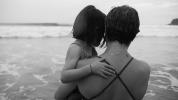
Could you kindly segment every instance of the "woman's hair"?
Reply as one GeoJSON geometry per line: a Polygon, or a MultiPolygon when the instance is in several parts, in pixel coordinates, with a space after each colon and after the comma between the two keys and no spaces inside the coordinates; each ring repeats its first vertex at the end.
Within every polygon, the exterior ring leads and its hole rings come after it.
{"type": "Polygon", "coordinates": [[[108,41],[117,41],[122,44],[129,46],[129,45],[134,39],[139,31],[139,27],[140,23],[139,18],[137,11],[133,8],[126,5],[122,5],[124,6],[119,6],[114,8],[110,11],[106,17],[106,26],[105,41],[103,42],[108,41]]]}
{"type": "Polygon", "coordinates": [[[99,10],[94,7],[95,6],[89,5],[88,7],[87,5],[84,9],[83,8],[77,16],[74,23],[73,28],[73,37],[77,39],[79,39],[85,41],[89,44],[91,44],[95,41],[99,42],[99,44],[104,36],[105,26],[105,19],[106,15],[99,10]]]}

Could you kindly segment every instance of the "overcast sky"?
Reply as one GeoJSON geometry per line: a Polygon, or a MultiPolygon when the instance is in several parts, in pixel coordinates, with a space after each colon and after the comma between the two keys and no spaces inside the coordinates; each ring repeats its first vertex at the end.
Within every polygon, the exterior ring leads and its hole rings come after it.
{"type": "Polygon", "coordinates": [[[112,7],[120,5],[127,4],[137,9],[138,12],[140,17],[141,24],[167,24],[174,18],[178,18],[178,0],[0,0],[0,23],[5,22],[23,22],[27,23],[32,22],[51,22],[64,23],[68,23],[72,24],[76,16],[82,8],[86,7],[85,6],[90,4],[95,6],[106,14],[107,14],[112,7]]]}

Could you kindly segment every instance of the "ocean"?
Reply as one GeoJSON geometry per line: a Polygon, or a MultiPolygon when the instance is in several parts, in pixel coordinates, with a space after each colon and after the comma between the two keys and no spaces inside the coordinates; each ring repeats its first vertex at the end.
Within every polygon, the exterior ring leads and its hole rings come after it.
{"type": "MultiPolygon", "coordinates": [[[[60,84],[60,71],[64,64],[64,61],[67,49],[70,43],[72,43],[74,39],[73,40],[71,33],[73,28],[69,26],[18,26],[0,26],[0,100],[54,100],[54,94],[57,88],[60,84]]],[[[140,32],[129,48],[129,51],[135,58],[146,61],[151,67],[151,72],[148,89],[146,94],[143,100],[177,100],[178,96],[178,26],[162,25],[141,25],[140,32]]],[[[104,50],[104,48],[96,48],[100,55],[104,50]]]]}

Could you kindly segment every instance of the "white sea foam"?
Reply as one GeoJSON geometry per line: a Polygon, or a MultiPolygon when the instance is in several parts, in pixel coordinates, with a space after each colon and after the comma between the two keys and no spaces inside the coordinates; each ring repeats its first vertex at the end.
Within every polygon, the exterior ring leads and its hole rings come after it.
{"type": "Polygon", "coordinates": [[[155,81],[160,83],[163,84],[167,84],[169,83],[164,81],[157,79],[159,80],[155,80],[155,81]]]}
{"type": "Polygon", "coordinates": [[[58,71],[61,71],[63,67],[60,65],[64,65],[64,58],[62,57],[63,60],[61,61],[57,60],[59,59],[59,57],[57,58],[52,58],[51,60],[54,64],[55,65],[50,67],[52,71],[53,75],[56,71],[60,70],[58,71]],[[60,67],[59,68],[59,66],[60,66],[60,67]]]}
{"type": "Polygon", "coordinates": [[[44,77],[49,76],[47,74],[43,75],[39,75],[35,74],[33,76],[44,83],[44,84],[48,84],[48,81],[45,80],[44,77]]]}
{"type": "Polygon", "coordinates": [[[2,75],[7,74],[12,75],[16,77],[20,77],[20,73],[19,75],[18,70],[20,67],[15,65],[16,64],[8,64],[4,63],[6,64],[0,64],[0,75],[2,75]]]}
{"type": "Polygon", "coordinates": [[[32,27],[28,26],[0,26],[0,37],[11,38],[11,37],[20,38],[34,38],[49,37],[57,37],[66,36],[70,34],[72,29],[72,27],[52,27],[38,26],[34,27],[36,26],[32,27]]]}
{"type": "Polygon", "coordinates": [[[17,83],[15,82],[13,83],[7,83],[4,85],[8,87],[3,90],[4,91],[6,91],[12,87],[17,83]]]}
{"type": "MultiPolygon", "coordinates": [[[[36,26],[31,27],[29,26],[0,26],[0,37],[4,38],[34,38],[51,37],[58,37],[67,36],[72,33],[72,28],[71,26],[63,27],[57,26],[59,27],[54,26],[56,27],[36,26]]],[[[139,32],[138,36],[155,37],[178,37],[178,26],[164,25],[141,25],[140,30],[140,34],[139,32]]]]}
{"type": "Polygon", "coordinates": [[[138,33],[138,36],[143,36],[146,37],[144,36],[149,37],[178,37],[178,26],[163,25],[141,25],[140,29],[140,33],[138,33]]]}
{"type": "MultiPolygon", "coordinates": [[[[170,81],[170,85],[156,85],[157,87],[159,87],[159,88],[168,89],[169,86],[171,86],[171,87],[175,92],[178,92],[178,88],[175,87],[178,87],[178,79],[177,79],[169,73],[168,72],[163,72],[163,71],[153,71],[153,74],[151,74],[152,77],[160,77],[160,78],[165,78],[165,79],[168,79],[170,81]]],[[[153,84],[152,84],[153,85],[153,84]]],[[[155,84],[154,84],[155,85],[155,84]]]]}
{"type": "Polygon", "coordinates": [[[21,93],[25,91],[35,91],[37,89],[31,86],[26,86],[28,87],[22,86],[20,86],[19,89],[19,91],[17,92],[21,93]]]}
{"type": "Polygon", "coordinates": [[[148,90],[145,96],[155,96],[156,94],[152,91],[154,90],[148,90]]]}
{"type": "MultiPolygon", "coordinates": [[[[53,63],[63,65],[64,64],[64,60],[63,61],[59,61],[57,58],[53,58],[51,59],[53,63]]],[[[65,58],[61,58],[63,59],[65,58]]]]}

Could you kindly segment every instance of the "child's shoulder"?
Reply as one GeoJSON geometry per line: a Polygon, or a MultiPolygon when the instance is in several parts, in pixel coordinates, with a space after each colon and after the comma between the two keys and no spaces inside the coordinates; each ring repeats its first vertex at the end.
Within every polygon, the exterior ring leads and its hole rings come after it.
{"type": "Polygon", "coordinates": [[[77,51],[75,52],[80,51],[81,51],[81,49],[80,45],[73,43],[71,43],[68,49],[68,51],[77,51]]]}
{"type": "Polygon", "coordinates": [[[81,48],[82,47],[82,43],[80,41],[76,40],[74,42],[69,45],[72,46],[77,46],[81,48]]]}
{"type": "Polygon", "coordinates": [[[74,41],[74,42],[70,44],[67,52],[69,54],[80,54],[82,52],[82,48],[80,44],[79,43],[74,41]]]}
{"type": "Polygon", "coordinates": [[[80,58],[82,51],[80,47],[76,45],[71,44],[68,49],[67,52],[66,59],[71,58],[69,59],[76,58],[80,58]]]}

